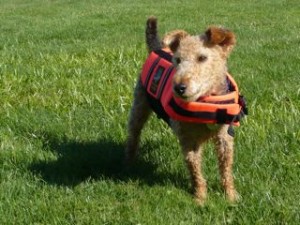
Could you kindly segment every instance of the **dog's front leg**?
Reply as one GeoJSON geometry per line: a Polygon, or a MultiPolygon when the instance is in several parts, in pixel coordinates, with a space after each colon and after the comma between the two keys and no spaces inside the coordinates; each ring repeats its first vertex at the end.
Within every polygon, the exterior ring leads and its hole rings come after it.
{"type": "Polygon", "coordinates": [[[192,147],[183,147],[183,151],[186,163],[189,170],[192,182],[193,191],[194,191],[195,200],[201,205],[203,205],[205,201],[207,194],[207,190],[206,181],[203,176],[202,171],[201,165],[202,163],[202,148],[199,147],[199,145],[195,145],[192,147]]]}
{"type": "Polygon", "coordinates": [[[221,177],[222,185],[225,191],[227,198],[230,202],[234,202],[237,201],[239,196],[235,189],[234,184],[233,171],[232,173],[233,160],[234,156],[233,137],[231,136],[227,133],[228,127],[229,126],[224,126],[224,128],[220,130],[220,132],[215,141],[216,141],[216,147],[219,165],[219,168],[221,177]]]}

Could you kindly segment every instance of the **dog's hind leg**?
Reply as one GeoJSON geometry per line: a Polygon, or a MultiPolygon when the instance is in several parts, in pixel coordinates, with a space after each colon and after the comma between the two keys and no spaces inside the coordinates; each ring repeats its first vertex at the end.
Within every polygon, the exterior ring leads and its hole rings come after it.
{"type": "Polygon", "coordinates": [[[142,129],[148,118],[151,113],[151,109],[147,100],[146,93],[143,87],[142,86],[141,80],[140,79],[137,83],[134,94],[134,100],[129,119],[128,127],[128,131],[127,144],[125,151],[125,164],[129,164],[134,161],[135,158],[137,154],[138,146],[142,129]]]}

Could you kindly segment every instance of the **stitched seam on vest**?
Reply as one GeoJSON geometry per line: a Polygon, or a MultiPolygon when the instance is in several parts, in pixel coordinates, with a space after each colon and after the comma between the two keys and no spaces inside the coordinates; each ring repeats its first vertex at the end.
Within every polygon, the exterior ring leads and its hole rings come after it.
{"type": "Polygon", "coordinates": [[[230,104],[235,103],[235,100],[233,99],[228,99],[230,100],[216,101],[203,101],[203,103],[207,103],[218,104],[230,104]]]}
{"type": "Polygon", "coordinates": [[[147,74],[147,76],[145,82],[145,86],[147,89],[148,85],[151,75],[156,67],[161,58],[159,56],[152,64],[147,74]]]}
{"type": "Polygon", "coordinates": [[[164,79],[161,85],[161,87],[157,96],[159,96],[156,98],[161,99],[162,94],[164,89],[165,89],[165,86],[167,82],[170,77],[170,75],[174,68],[172,65],[167,71],[164,77],[164,79]]]}

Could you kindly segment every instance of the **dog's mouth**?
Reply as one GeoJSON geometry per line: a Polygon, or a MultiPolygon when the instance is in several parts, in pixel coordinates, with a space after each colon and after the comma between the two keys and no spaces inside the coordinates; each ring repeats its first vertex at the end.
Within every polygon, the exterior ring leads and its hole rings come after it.
{"type": "Polygon", "coordinates": [[[213,88],[209,85],[209,82],[204,82],[200,84],[196,82],[188,82],[184,83],[173,83],[173,92],[174,96],[186,102],[196,102],[210,95],[215,92],[213,88]]]}
{"type": "Polygon", "coordinates": [[[202,92],[201,91],[201,87],[199,87],[195,92],[191,93],[192,92],[178,93],[175,89],[174,91],[174,87],[173,90],[174,96],[186,102],[195,102],[199,101],[207,96],[207,94],[202,92]]]}
{"type": "Polygon", "coordinates": [[[180,95],[175,92],[174,91],[174,96],[181,99],[182,100],[186,102],[195,102],[200,100],[205,97],[205,95],[201,95],[198,93],[190,95],[180,95]]]}

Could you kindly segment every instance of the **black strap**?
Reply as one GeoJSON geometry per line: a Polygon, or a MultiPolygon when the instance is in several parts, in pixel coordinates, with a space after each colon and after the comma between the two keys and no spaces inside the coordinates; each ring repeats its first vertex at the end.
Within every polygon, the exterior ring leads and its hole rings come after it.
{"type": "Polygon", "coordinates": [[[153,51],[162,58],[170,62],[172,62],[172,55],[169,53],[161,49],[159,50],[153,51]]]}
{"type": "Polygon", "coordinates": [[[192,111],[185,110],[185,109],[180,107],[173,98],[172,98],[169,104],[172,109],[179,115],[192,118],[201,118],[209,120],[216,120],[218,124],[222,124],[234,122],[238,122],[239,120],[239,116],[227,114],[227,110],[225,109],[220,109],[215,112],[197,111],[196,112],[192,111]]]}
{"type": "Polygon", "coordinates": [[[161,100],[156,99],[148,94],[147,95],[148,102],[152,109],[156,114],[159,119],[163,119],[166,123],[170,125],[170,118],[166,112],[165,111],[160,101],[161,100]]]}
{"type": "Polygon", "coordinates": [[[238,103],[242,108],[242,113],[243,115],[241,116],[248,115],[248,110],[246,100],[244,96],[240,95],[239,96],[238,103]]]}

